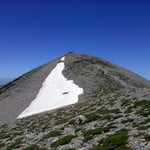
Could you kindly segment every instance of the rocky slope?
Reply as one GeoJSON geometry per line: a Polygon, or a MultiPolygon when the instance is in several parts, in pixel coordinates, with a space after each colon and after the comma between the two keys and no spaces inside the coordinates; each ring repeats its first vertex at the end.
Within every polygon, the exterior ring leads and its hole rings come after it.
{"type": "Polygon", "coordinates": [[[10,83],[4,86],[0,90],[0,149],[5,150],[11,150],[15,149],[22,150],[73,150],[75,149],[80,150],[150,150],[150,81],[147,80],[125,69],[104,60],[91,56],[72,53],[65,54],[65,68],[63,71],[64,76],[68,79],[73,81],[82,88],[84,89],[84,93],[79,96],[79,102],[75,104],[24,118],[25,119],[16,120],[17,115],[28,106],[35,97],[41,87],[44,80],[53,69],[60,61],[60,58],[39,67],[22,76],[10,83]]]}
{"type": "Polygon", "coordinates": [[[77,104],[72,105],[49,112],[22,119],[10,124],[5,124],[0,127],[0,149],[5,150],[19,149],[20,150],[31,150],[37,149],[44,150],[65,150],[69,149],[86,150],[111,150],[149,150],[150,146],[150,116],[150,88],[131,88],[129,89],[116,91],[99,97],[97,94],[93,94],[85,99],[89,102],[85,103],[81,102],[77,104]]]}
{"type": "MultiPolygon", "coordinates": [[[[92,93],[96,93],[101,94],[107,93],[124,88],[135,87],[150,87],[150,82],[139,76],[129,71],[102,59],[87,55],[72,53],[67,53],[65,56],[65,68],[63,72],[64,76],[68,79],[73,80],[80,87],[84,89],[84,93],[79,97],[79,101],[86,101],[85,97],[86,97],[92,93]]],[[[60,61],[60,58],[58,58],[33,70],[4,86],[0,90],[0,124],[9,122],[10,121],[14,121],[21,112],[26,108],[27,108],[38,93],[45,79],[54,68],[60,61]]]]}

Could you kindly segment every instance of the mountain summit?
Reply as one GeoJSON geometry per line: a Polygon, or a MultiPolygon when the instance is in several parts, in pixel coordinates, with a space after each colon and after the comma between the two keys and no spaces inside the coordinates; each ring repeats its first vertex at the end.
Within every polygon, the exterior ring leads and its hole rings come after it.
{"type": "Polygon", "coordinates": [[[0,89],[0,123],[4,123],[9,121],[13,121],[17,118],[21,118],[35,114],[47,111],[68,105],[72,104],[77,102],[86,101],[86,97],[94,93],[100,95],[114,91],[124,88],[138,87],[139,88],[146,87],[150,87],[150,82],[143,78],[125,69],[111,63],[102,59],[87,55],[72,53],[67,53],[62,57],[58,58],[31,71],[27,73],[6,85],[0,89]]]}
{"type": "Polygon", "coordinates": [[[150,81],[147,80],[123,68],[102,59],[87,55],[72,53],[67,53],[67,54],[43,65],[25,74],[6,85],[0,88],[0,149],[3,150],[52,150],[114,150],[150,150],[150,137],[149,133],[150,121],[150,81]]]}

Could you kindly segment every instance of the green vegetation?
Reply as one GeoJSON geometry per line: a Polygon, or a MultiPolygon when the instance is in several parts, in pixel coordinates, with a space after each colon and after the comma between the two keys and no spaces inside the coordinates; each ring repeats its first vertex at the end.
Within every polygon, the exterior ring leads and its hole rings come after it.
{"type": "Polygon", "coordinates": [[[146,100],[140,100],[142,101],[138,101],[134,103],[134,108],[138,107],[142,108],[138,111],[137,110],[137,114],[141,115],[145,117],[149,116],[150,114],[150,101],[146,100]]]}
{"type": "Polygon", "coordinates": [[[122,102],[121,106],[127,106],[131,103],[131,99],[126,99],[122,102]]]}
{"type": "Polygon", "coordinates": [[[122,115],[117,115],[112,117],[114,118],[112,119],[117,119],[123,117],[122,115]]]}
{"type": "Polygon", "coordinates": [[[142,110],[142,109],[138,111],[137,110],[137,114],[142,115],[140,116],[148,117],[150,114],[150,108],[149,110],[147,109],[142,110]]]}
{"type": "Polygon", "coordinates": [[[76,148],[66,148],[68,149],[63,149],[66,150],[76,150],[76,148]]]}
{"type": "Polygon", "coordinates": [[[121,130],[119,131],[114,134],[110,135],[106,138],[101,140],[100,143],[102,145],[100,150],[123,150],[128,149],[124,146],[127,144],[128,135],[127,137],[127,131],[125,130],[121,130]]]}
{"type": "Polygon", "coordinates": [[[38,150],[39,148],[39,146],[34,144],[32,145],[31,145],[25,148],[24,150],[34,150],[34,149],[38,150]]]}
{"type": "Polygon", "coordinates": [[[124,123],[133,122],[135,120],[133,119],[125,119],[127,120],[123,120],[120,122],[124,123]]]}
{"type": "Polygon", "coordinates": [[[61,124],[64,123],[65,123],[69,120],[67,119],[63,119],[56,121],[55,125],[61,124]]]}
{"type": "Polygon", "coordinates": [[[142,106],[144,108],[150,108],[150,101],[146,100],[140,100],[142,101],[137,101],[134,103],[134,107],[142,106]]]}
{"type": "Polygon", "coordinates": [[[102,150],[101,147],[102,146],[95,146],[89,149],[90,150],[102,150]]]}
{"type": "Polygon", "coordinates": [[[64,136],[64,137],[59,139],[51,144],[51,147],[56,147],[60,145],[64,145],[70,143],[72,139],[76,137],[77,136],[71,135],[66,135],[68,136],[64,136]]]}
{"type": "Polygon", "coordinates": [[[108,137],[105,138],[100,141],[99,145],[95,146],[89,150],[131,150],[130,148],[126,147],[128,137],[127,135],[127,131],[125,130],[121,130],[113,134],[108,136],[108,137]]]}
{"type": "Polygon", "coordinates": [[[134,137],[143,136],[145,134],[143,132],[139,132],[139,133],[134,135],[134,137]]]}
{"type": "Polygon", "coordinates": [[[95,112],[96,113],[90,114],[86,114],[85,117],[87,118],[84,123],[84,124],[89,122],[99,120],[103,120],[108,119],[108,120],[113,118],[113,116],[108,113],[116,113],[114,114],[119,113],[120,113],[120,110],[118,109],[110,109],[112,110],[104,109],[100,109],[95,112]],[[100,116],[101,113],[102,116],[100,116]],[[98,114],[100,115],[97,115],[98,114]]]}
{"type": "Polygon", "coordinates": [[[146,124],[150,123],[150,118],[149,118],[147,119],[146,119],[139,124],[146,124]]]}
{"type": "Polygon", "coordinates": [[[15,149],[21,147],[22,142],[21,139],[17,139],[17,140],[6,148],[6,150],[10,150],[15,149]]]}
{"type": "Polygon", "coordinates": [[[42,139],[41,140],[47,139],[51,137],[60,136],[61,134],[61,132],[59,131],[52,131],[48,133],[49,134],[44,135],[42,139]]]}
{"type": "Polygon", "coordinates": [[[115,128],[115,125],[114,127],[112,122],[111,124],[107,125],[109,126],[97,128],[96,129],[92,129],[84,131],[84,142],[85,142],[91,139],[91,137],[92,139],[94,135],[97,135],[102,133],[103,132],[107,132],[110,130],[108,129],[115,128]]]}
{"type": "Polygon", "coordinates": [[[147,142],[149,142],[150,140],[150,135],[146,134],[144,137],[147,142]]]}
{"type": "Polygon", "coordinates": [[[88,114],[84,116],[87,118],[84,123],[87,123],[93,121],[99,120],[101,117],[99,115],[93,114],[88,114]]]}
{"type": "Polygon", "coordinates": [[[3,131],[0,132],[0,137],[1,139],[5,139],[11,137],[11,134],[9,134],[3,131]]]}
{"type": "MultiPolygon", "coordinates": [[[[85,149],[96,150],[132,150],[126,146],[127,138],[128,138],[126,129],[119,131],[122,127],[120,126],[116,127],[120,121],[131,131],[132,129],[137,132],[131,132],[130,136],[135,138],[130,138],[132,143],[134,139],[138,140],[145,139],[146,143],[150,141],[150,135],[148,135],[149,124],[150,120],[149,115],[149,104],[148,100],[141,100],[141,94],[139,98],[133,98],[138,94],[133,92],[130,96],[128,90],[125,92],[123,89],[121,92],[111,93],[111,94],[100,97],[102,94],[97,91],[97,98],[90,97],[92,94],[87,95],[87,101],[85,102],[78,103],[72,106],[65,106],[68,108],[62,108],[55,111],[50,112],[40,115],[28,117],[21,120],[17,120],[16,122],[9,125],[4,125],[0,126],[0,149],[13,150],[17,149],[32,150],[46,150],[50,149],[55,150],[59,148],[69,150],[74,150],[77,148],[68,148],[70,147],[74,147],[76,143],[76,136],[72,135],[67,135],[65,128],[68,128],[68,132],[75,132],[78,137],[79,143],[83,144],[84,142],[85,149]],[[109,105],[113,103],[116,105],[112,107],[109,105]],[[34,145],[28,145],[28,141],[32,141],[30,143],[34,145]],[[90,149],[88,144],[94,145],[90,149]],[[129,119],[129,116],[134,117],[135,119],[129,119]],[[80,119],[79,115],[83,115],[84,117],[80,119]],[[97,141],[103,137],[106,137],[100,141],[97,141]],[[43,149],[42,146],[48,147],[43,149]],[[19,138],[20,141],[15,139],[19,138]],[[127,113],[133,113],[130,115],[127,113]],[[113,109],[117,107],[118,109],[113,109]],[[137,120],[138,116],[140,118],[137,120]],[[114,133],[117,130],[118,132],[114,133]],[[75,138],[75,140],[71,139],[75,138]],[[81,139],[84,141],[80,141],[81,139]]],[[[140,147],[140,142],[136,145],[140,147]]],[[[81,144],[79,150],[82,146],[81,144]]],[[[134,147],[135,146],[131,144],[134,147]]]]}
{"type": "Polygon", "coordinates": [[[150,125],[146,125],[148,126],[141,126],[136,129],[140,130],[145,130],[150,128],[150,125]]]}
{"type": "Polygon", "coordinates": [[[111,113],[116,113],[114,114],[119,113],[120,113],[120,110],[118,109],[112,109],[108,111],[111,113]]]}
{"type": "Polygon", "coordinates": [[[94,129],[86,130],[84,133],[84,140],[83,141],[85,142],[93,138],[94,135],[97,135],[102,133],[102,128],[98,128],[94,129]]]}
{"type": "Polygon", "coordinates": [[[6,145],[0,141],[0,148],[4,147],[6,145]]]}
{"type": "Polygon", "coordinates": [[[113,118],[113,116],[109,114],[102,116],[101,119],[104,120],[106,119],[109,120],[113,118]]]}
{"type": "Polygon", "coordinates": [[[111,110],[107,109],[100,109],[96,111],[98,113],[103,114],[116,113],[114,114],[119,113],[120,113],[120,110],[118,109],[109,109],[111,110]]]}
{"type": "Polygon", "coordinates": [[[132,109],[134,108],[130,106],[130,107],[127,108],[125,112],[126,113],[130,113],[134,111],[132,109]]]}
{"type": "Polygon", "coordinates": [[[46,148],[40,148],[38,145],[34,144],[32,145],[31,145],[25,148],[24,150],[49,150],[46,148]]]}

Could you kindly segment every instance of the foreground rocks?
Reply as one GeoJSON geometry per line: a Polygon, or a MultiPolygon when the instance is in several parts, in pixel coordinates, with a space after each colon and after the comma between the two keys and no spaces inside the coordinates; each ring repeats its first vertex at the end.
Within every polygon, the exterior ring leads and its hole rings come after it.
{"type": "Polygon", "coordinates": [[[146,88],[132,88],[128,89],[122,89],[122,90],[106,94],[100,96],[96,93],[92,95],[87,96],[86,103],[80,103],[42,114],[22,119],[10,124],[5,124],[0,127],[0,150],[11,150],[15,149],[22,150],[27,150],[31,149],[40,150],[65,150],[69,149],[86,150],[96,150],[94,149],[103,150],[115,149],[119,148],[122,150],[150,150],[150,89],[146,88]],[[110,145],[111,141],[113,143],[110,145]]]}

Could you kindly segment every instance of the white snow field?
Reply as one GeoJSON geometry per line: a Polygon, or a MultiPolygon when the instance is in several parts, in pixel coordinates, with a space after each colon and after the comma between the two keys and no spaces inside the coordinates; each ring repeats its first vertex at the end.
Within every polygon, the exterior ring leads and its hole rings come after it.
{"type": "Polygon", "coordinates": [[[55,68],[52,70],[43,83],[42,87],[36,97],[31,103],[17,118],[18,119],[22,118],[46,111],[58,108],[64,106],[76,103],[77,101],[78,103],[78,96],[83,93],[83,89],[81,88],[72,81],[74,80],[68,80],[63,76],[62,72],[65,67],[64,63],[65,57],[61,57],[61,62],[57,64],[55,68]]]}

